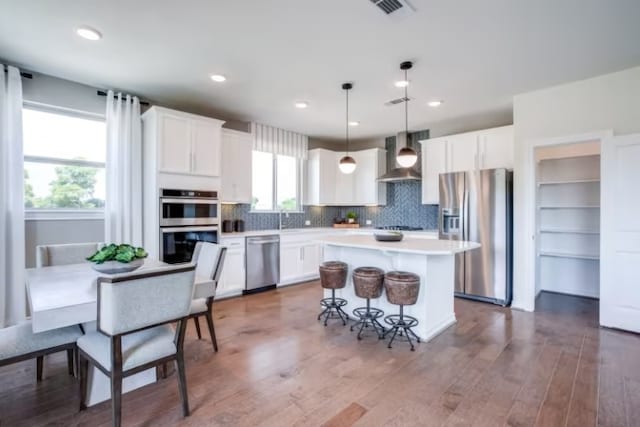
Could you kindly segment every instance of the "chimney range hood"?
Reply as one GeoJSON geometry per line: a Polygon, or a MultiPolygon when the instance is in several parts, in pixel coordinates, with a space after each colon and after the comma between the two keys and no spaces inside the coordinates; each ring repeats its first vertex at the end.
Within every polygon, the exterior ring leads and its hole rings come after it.
{"type": "MultiPolygon", "coordinates": [[[[418,181],[422,180],[421,174],[412,167],[409,168],[399,167],[396,160],[394,167],[386,173],[381,176],[377,179],[378,182],[391,183],[406,181],[418,181]]],[[[407,132],[401,132],[396,137],[396,146],[394,159],[396,158],[399,150],[407,146],[407,132]]]]}

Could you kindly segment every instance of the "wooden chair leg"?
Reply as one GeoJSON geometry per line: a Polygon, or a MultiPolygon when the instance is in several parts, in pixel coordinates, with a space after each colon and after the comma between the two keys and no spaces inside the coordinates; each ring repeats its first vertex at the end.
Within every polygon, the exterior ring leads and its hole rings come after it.
{"type": "Polygon", "coordinates": [[[218,347],[217,342],[214,325],[213,320],[212,313],[213,312],[209,311],[206,314],[206,318],[208,325],[209,330],[211,339],[213,346],[214,352],[218,352],[218,347]]]}
{"type": "Polygon", "coordinates": [[[199,340],[202,339],[201,334],[201,332],[198,317],[195,317],[193,318],[194,322],[196,328],[197,336],[199,340]]]}
{"type": "Polygon", "coordinates": [[[183,412],[183,416],[187,417],[190,413],[188,399],[186,379],[184,362],[184,358],[182,353],[180,350],[177,355],[176,362],[176,367],[178,374],[178,380],[179,392],[181,400],[183,412]]]}
{"type": "Polygon", "coordinates": [[[75,376],[74,361],[74,350],[72,349],[67,349],[67,359],[68,371],[69,375],[74,376],[75,376]]]}
{"type": "Polygon", "coordinates": [[[38,382],[42,381],[43,377],[43,366],[44,356],[38,356],[36,360],[37,380],[38,382]]]}
{"type": "Polygon", "coordinates": [[[112,425],[115,427],[121,427],[121,412],[122,390],[122,371],[116,372],[111,372],[111,387],[112,409],[112,425]]]}
{"type": "Polygon", "coordinates": [[[86,409],[87,388],[88,382],[88,371],[89,363],[88,359],[84,359],[78,354],[79,373],[80,381],[80,411],[86,409]]]}

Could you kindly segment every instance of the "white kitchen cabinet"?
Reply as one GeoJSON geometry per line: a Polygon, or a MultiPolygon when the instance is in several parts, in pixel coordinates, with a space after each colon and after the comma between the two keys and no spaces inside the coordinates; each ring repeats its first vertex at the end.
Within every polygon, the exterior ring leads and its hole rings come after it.
{"type": "Polygon", "coordinates": [[[512,170],[514,161],[513,156],[514,145],[513,126],[502,127],[467,133],[436,138],[422,141],[422,204],[439,204],[439,175],[443,173],[458,172],[480,169],[507,168],[512,170]]]}
{"type": "Polygon", "coordinates": [[[220,199],[222,202],[251,204],[252,192],[252,134],[226,129],[222,129],[222,163],[221,192],[220,199]]]}
{"type": "Polygon", "coordinates": [[[431,140],[422,141],[422,174],[423,178],[422,189],[422,204],[439,204],[439,174],[447,172],[447,166],[448,162],[447,155],[448,154],[446,138],[436,138],[431,140]]]}
{"type": "Polygon", "coordinates": [[[479,169],[509,168],[513,168],[514,160],[514,137],[513,126],[504,126],[497,128],[489,129],[480,133],[478,143],[478,155],[479,169]]]}
{"type": "Polygon", "coordinates": [[[282,286],[315,279],[319,277],[319,272],[318,268],[321,261],[321,244],[316,240],[320,238],[318,234],[299,233],[282,234],[280,244],[280,281],[277,286],[282,286]]]}
{"type": "Polygon", "coordinates": [[[191,136],[191,131],[190,122],[188,118],[168,112],[165,112],[158,117],[158,125],[159,157],[159,171],[171,173],[182,173],[186,174],[190,172],[191,164],[191,150],[190,146],[191,136]]]}
{"type": "Polygon", "coordinates": [[[245,253],[244,238],[223,238],[220,243],[223,246],[227,247],[227,250],[222,272],[216,293],[216,299],[237,295],[241,294],[245,287],[245,253]]]}
{"type": "Polygon", "coordinates": [[[280,280],[279,284],[285,284],[295,282],[300,277],[302,269],[301,267],[302,261],[302,255],[303,247],[301,243],[283,243],[281,240],[280,253],[280,280]]]}
{"type": "Polygon", "coordinates": [[[191,120],[192,136],[192,145],[191,149],[192,161],[192,166],[191,173],[195,175],[208,176],[220,176],[221,172],[221,129],[222,123],[205,120],[191,120]]]}
{"type": "Polygon", "coordinates": [[[355,202],[356,205],[386,205],[386,193],[387,185],[383,183],[378,183],[377,178],[386,172],[386,154],[385,150],[377,149],[371,149],[354,152],[353,156],[357,163],[357,167],[353,174],[353,193],[351,203],[355,202]]]}
{"type": "Polygon", "coordinates": [[[354,206],[359,205],[386,205],[386,184],[376,182],[377,178],[386,171],[386,151],[378,148],[353,152],[349,154],[356,160],[357,167],[353,174],[344,174],[340,171],[338,166],[340,158],[344,157],[344,152],[338,152],[322,149],[309,150],[307,166],[307,184],[306,204],[313,205],[354,206]]]}
{"type": "Polygon", "coordinates": [[[467,171],[477,169],[478,163],[478,147],[477,145],[478,137],[477,133],[468,133],[450,137],[446,137],[448,153],[447,158],[448,163],[447,168],[447,172],[456,172],[467,171]]]}
{"type": "Polygon", "coordinates": [[[220,161],[221,129],[223,121],[153,106],[142,116],[144,140],[145,144],[157,144],[157,172],[164,173],[214,177],[220,176],[220,161]]]}
{"type": "Polygon", "coordinates": [[[308,151],[307,170],[307,181],[306,204],[311,205],[325,205],[333,203],[336,197],[336,172],[337,166],[336,153],[332,151],[324,149],[314,149],[308,151]]]}
{"type": "Polygon", "coordinates": [[[307,243],[302,248],[302,253],[301,276],[306,277],[313,276],[317,276],[319,273],[319,266],[321,262],[321,245],[318,243],[307,243]]]}

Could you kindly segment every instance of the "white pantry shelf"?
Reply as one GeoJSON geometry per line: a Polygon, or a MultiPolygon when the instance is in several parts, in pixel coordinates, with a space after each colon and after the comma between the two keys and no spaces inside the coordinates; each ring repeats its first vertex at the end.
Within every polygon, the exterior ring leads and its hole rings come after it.
{"type": "Polygon", "coordinates": [[[539,187],[540,186],[545,185],[553,185],[574,184],[595,183],[599,183],[601,179],[597,178],[599,179],[593,178],[595,179],[590,179],[568,180],[564,180],[550,181],[538,182],[539,187]]]}
{"type": "Polygon", "coordinates": [[[568,253],[554,252],[544,251],[540,251],[539,254],[541,256],[553,257],[568,258],[578,259],[593,260],[599,260],[599,255],[582,254],[568,253]]]}
{"type": "Polygon", "coordinates": [[[584,234],[597,235],[601,233],[596,230],[577,229],[561,228],[546,228],[542,227],[539,231],[542,233],[554,233],[577,234],[584,234]]]}
{"type": "Polygon", "coordinates": [[[568,205],[564,206],[560,205],[542,205],[537,207],[540,209],[599,209],[600,207],[601,206],[593,205],[568,205]]]}

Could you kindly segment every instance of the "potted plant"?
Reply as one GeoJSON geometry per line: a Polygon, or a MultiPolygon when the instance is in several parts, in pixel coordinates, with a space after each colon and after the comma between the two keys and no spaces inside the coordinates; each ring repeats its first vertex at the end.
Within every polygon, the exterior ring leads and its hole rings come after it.
{"type": "Polygon", "coordinates": [[[142,266],[144,258],[148,257],[148,253],[141,247],[136,247],[126,244],[117,245],[112,243],[103,247],[86,259],[93,263],[94,270],[107,274],[112,274],[130,272],[142,266]]]}
{"type": "Polygon", "coordinates": [[[349,224],[354,224],[356,221],[358,217],[356,212],[352,211],[350,211],[346,213],[346,216],[349,224]]]}

